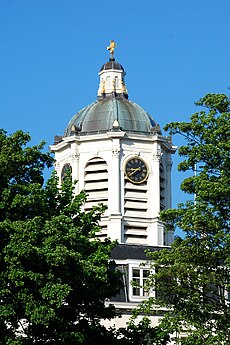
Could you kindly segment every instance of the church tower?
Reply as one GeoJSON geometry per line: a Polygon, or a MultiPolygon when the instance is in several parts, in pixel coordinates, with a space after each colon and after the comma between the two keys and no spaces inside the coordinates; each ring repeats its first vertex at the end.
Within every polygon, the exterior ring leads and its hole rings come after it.
{"type": "Polygon", "coordinates": [[[143,246],[169,246],[173,240],[173,233],[164,231],[164,225],[159,217],[159,212],[171,207],[171,156],[177,149],[172,145],[171,138],[162,135],[160,127],[154,119],[140,106],[129,100],[128,93],[125,82],[125,69],[114,59],[115,42],[111,41],[108,49],[110,53],[109,61],[102,66],[99,72],[100,83],[99,84],[97,100],[76,113],[68,123],[63,137],[55,137],[55,142],[51,147],[51,151],[55,153],[56,169],[61,182],[67,170],[71,169],[73,180],[78,180],[76,187],[76,194],[84,189],[88,196],[85,206],[86,212],[99,203],[104,203],[108,207],[101,220],[101,231],[98,236],[103,240],[107,237],[118,240],[119,244],[143,246]]]}

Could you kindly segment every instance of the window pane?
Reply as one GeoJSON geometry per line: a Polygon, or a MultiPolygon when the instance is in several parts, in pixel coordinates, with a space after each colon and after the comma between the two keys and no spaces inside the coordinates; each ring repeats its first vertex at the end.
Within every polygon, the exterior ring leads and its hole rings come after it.
{"type": "Polygon", "coordinates": [[[148,277],[150,273],[149,270],[143,270],[143,278],[147,278],[148,277]]]}
{"type": "Polygon", "coordinates": [[[138,278],[134,278],[133,281],[134,285],[140,285],[140,279],[138,278]]]}
{"type": "Polygon", "coordinates": [[[133,295],[136,296],[140,296],[140,288],[138,288],[134,287],[133,290],[133,295]]]}
{"type": "Polygon", "coordinates": [[[140,296],[140,279],[138,278],[133,278],[133,295],[138,296],[140,296]]]}
{"type": "Polygon", "coordinates": [[[133,278],[136,277],[140,277],[140,269],[133,269],[133,278]]]}
{"type": "MultiPolygon", "coordinates": [[[[146,278],[144,279],[143,280],[143,296],[148,296],[149,295],[148,291],[145,287],[147,280],[147,278],[146,278]]],[[[149,271],[148,274],[149,276],[149,271]]]]}

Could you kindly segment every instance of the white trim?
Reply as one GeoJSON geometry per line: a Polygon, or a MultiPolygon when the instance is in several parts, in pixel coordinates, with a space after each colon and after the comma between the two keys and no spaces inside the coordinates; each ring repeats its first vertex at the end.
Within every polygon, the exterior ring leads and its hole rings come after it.
{"type": "Polygon", "coordinates": [[[128,266],[129,278],[129,286],[128,290],[129,296],[129,301],[135,302],[140,302],[147,299],[149,297],[154,295],[154,292],[152,291],[147,295],[149,296],[144,296],[144,290],[143,286],[144,280],[143,271],[145,270],[149,270],[152,274],[154,271],[149,265],[143,266],[143,261],[134,261],[133,263],[129,262],[128,266]],[[134,276],[133,278],[133,269],[137,269],[140,270],[140,296],[135,295],[133,294],[133,290],[134,288],[132,284],[134,276]]]}

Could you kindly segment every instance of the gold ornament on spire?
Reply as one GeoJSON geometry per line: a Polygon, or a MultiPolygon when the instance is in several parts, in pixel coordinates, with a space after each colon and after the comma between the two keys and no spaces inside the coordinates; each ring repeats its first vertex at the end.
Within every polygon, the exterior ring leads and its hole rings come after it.
{"type": "Polygon", "coordinates": [[[108,51],[109,49],[110,53],[110,58],[113,59],[114,59],[114,51],[117,46],[117,45],[113,39],[112,41],[111,39],[110,44],[107,48],[108,51]]]}
{"type": "Polygon", "coordinates": [[[128,94],[128,89],[127,91],[126,85],[122,79],[121,84],[121,92],[127,94],[128,94]]]}

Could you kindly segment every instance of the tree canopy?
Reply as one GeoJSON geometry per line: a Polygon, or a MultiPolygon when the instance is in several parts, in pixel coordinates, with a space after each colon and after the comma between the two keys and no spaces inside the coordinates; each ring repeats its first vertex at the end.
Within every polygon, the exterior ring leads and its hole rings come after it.
{"type": "Polygon", "coordinates": [[[56,345],[60,344],[73,345],[124,345],[166,345],[169,337],[158,328],[152,328],[150,323],[144,319],[138,326],[134,323],[120,329],[103,327],[102,321],[113,319],[117,314],[113,305],[104,302],[119,293],[121,285],[121,273],[116,269],[115,264],[110,258],[110,251],[117,243],[106,240],[102,242],[94,236],[100,229],[98,222],[104,210],[104,205],[99,205],[88,212],[83,212],[83,205],[87,196],[82,192],[78,195],[74,195],[75,186],[71,178],[71,170],[67,171],[60,188],[55,172],[45,184],[43,174],[44,168],[53,166],[53,159],[49,153],[43,153],[44,142],[34,147],[29,146],[30,136],[21,130],[9,135],[1,129],[0,134],[0,291],[0,345],[45,344],[56,345]]]}
{"type": "Polygon", "coordinates": [[[175,208],[162,212],[161,217],[169,229],[178,227],[184,231],[184,238],[177,238],[173,244],[171,250],[163,250],[150,254],[152,267],[154,271],[149,281],[149,287],[156,289],[155,298],[150,298],[142,308],[146,311],[151,311],[154,304],[167,307],[169,311],[162,321],[161,326],[168,331],[177,335],[186,332],[186,338],[181,339],[175,338],[178,343],[189,345],[226,345],[230,343],[230,330],[229,326],[230,312],[230,244],[229,211],[230,189],[230,102],[228,96],[221,94],[209,94],[199,100],[196,104],[204,109],[192,115],[189,122],[177,122],[169,123],[165,128],[171,134],[179,134],[185,138],[186,144],[179,148],[179,155],[185,157],[178,167],[179,171],[192,171],[191,176],[184,179],[181,189],[195,198],[175,208]]]}
{"type": "Polygon", "coordinates": [[[0,136],[0,280],[0,344],[107,344],[112,335],[100,324],[100,320],[113,318],[116,314],[113,306],[105,306],[105,300],[117,294],[120,288],[120,274],[115,268],[114,263],[110,259],[110,251],[115,244],[109,241],[101,242],[94,236],[99,229],[98,221],[103,210],[103,206],[96,207],[91,211],[86,213],[82,212],[82,206],[86,197],[84,193],[74,196],[73,191],[74,187],[70,178],[65,179],[60,190],[55,173],[44,185],[43,174],[43,169],[52,165],[54,159],[47,153],[43,153],[43,143],[37,146],[31,147],[27,145],[30,139],[29,135],[19,131],[9,136],[2,130],[0,136]]]}

